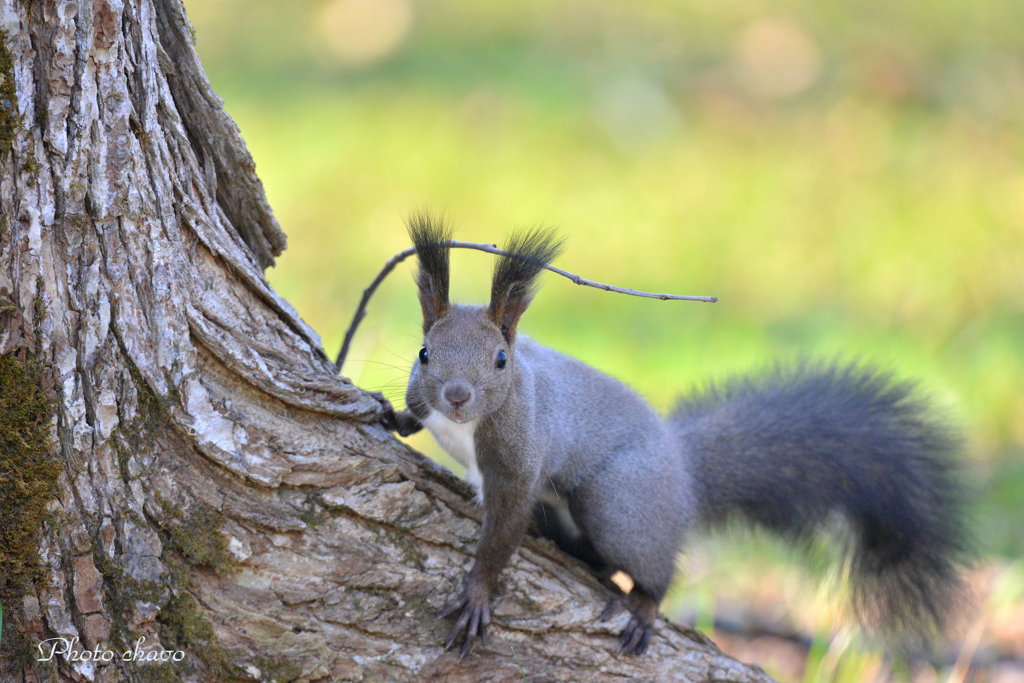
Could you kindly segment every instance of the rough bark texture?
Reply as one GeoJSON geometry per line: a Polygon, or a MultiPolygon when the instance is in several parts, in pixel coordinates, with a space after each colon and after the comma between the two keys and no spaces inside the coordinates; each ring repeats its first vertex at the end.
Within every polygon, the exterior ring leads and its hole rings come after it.
{"type": "MultiPolygon", "coordinates": [[[[7,578],[0,669],[1,680],[509,680],[627,680],[764,681],[766,676],[726,657],[697,633],[662,622],[646,657],[616,658],[616,634],[627,616],[605,625],[594,621],[608,595],[598,583],[542,540],[529,539],[505,571],[489,640],[464,662],[439,648],[448,624],[435,618],[471,560],[479,517],[463,485],[373,423],[381,408],[370,396],[335,374],[315,334],[269,286],[261,271],[285,245],[239,133],[204,77],[180,0],[0,0],[0,210],[0,357],[43,389],[53,411],[35,409],[50,438],[49,457],[59,464],[59,489],[37,486],[4,523],[27,511],[35,546],[19,559],[41,569],[23,587],[7,578]],[[116,652],[112,662],[37,661],[36,642],[50,638],[79,639],[78,649],[116,652]],[[148,649],[185,652],[178,664],[120,661],[143,635],[148,649]]],[[[14,566],[11,548],[0,548],[0,574],[14,566]]],[[[0,482],[15,492],[12,470],[0,482]]]]}

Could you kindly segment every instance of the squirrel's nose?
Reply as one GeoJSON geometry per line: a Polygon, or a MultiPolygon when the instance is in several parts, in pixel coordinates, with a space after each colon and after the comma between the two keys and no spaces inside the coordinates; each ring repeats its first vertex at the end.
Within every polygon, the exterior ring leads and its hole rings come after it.
{"type": "Polygon", "coordinates": [[[463,383],[454,383],[446,386],[443,391],[443,398],[456,409],[460,408],[469,401],[472,396],[472,392],[470,387],[463,383]]]}

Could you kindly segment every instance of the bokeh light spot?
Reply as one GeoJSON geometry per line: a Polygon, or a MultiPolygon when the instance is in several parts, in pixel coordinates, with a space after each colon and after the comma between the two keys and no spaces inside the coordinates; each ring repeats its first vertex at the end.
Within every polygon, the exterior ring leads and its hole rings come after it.
{"type": "Polygon", "coordinates": [[[780,99],[790,97],[807,89],[816,81],[821,69],[821,52],[815,40],[806,32],[792,21],[777,19],[762,19],[748,26],[741,34],[737,46],[737,64],[741,83],[753,94],[772,99],[780,99]]]}
{"type": "Polygon", "coordinates": [[[322,40],[313,48],[319,52],[324,49],[327,53],[316,56],[348,66],[361,66],[379,61],[394,53],[402,44],[408,35],[412,24],[412,11],[408,0],[330,0],[316,17],[318,34],[322,40]]]}

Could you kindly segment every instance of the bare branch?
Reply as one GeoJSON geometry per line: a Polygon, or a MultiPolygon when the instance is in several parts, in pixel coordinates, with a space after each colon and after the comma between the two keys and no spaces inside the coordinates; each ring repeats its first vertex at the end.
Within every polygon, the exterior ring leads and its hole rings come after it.
{"type": "Polygon", "coordinates": [[[346,332],[339,354],[335,363],[336,372],[340,374],[356,330],[358,326],[366,314],[366,307],[370,298],[376,289],[397,264],[416,253],[415,247],[410,247],[397,254],[385,263],[384,267],[368,287],[364,291],[358,307],[350,325],[346,332]]]}
{"type": "MultiPolygon", "coordinates": [[[[400,252],[390,259],[372,282],[364,291],[359,305],[347,331],[335,364],[336,371],[340,373],[346,359],[355,332],[366,313],[366,308],[369,300],[377,288],[396,265],[416,253],[415,247],[410,247],[400,252]]],[[[663,300],[678,300],[714,303],[719,300],[715,296],[694,296],[644,292],[627,288],[622,288],[589,280],[550,265],[544,265],[545,269],[567,278],[577,285],[589,286],[606,291],[647,298],[663,300]]],[[[493,244],[474,243],[451,240],[448,244],[453,248],[473,249],[496,255],[511,255],[493,244]]]]}

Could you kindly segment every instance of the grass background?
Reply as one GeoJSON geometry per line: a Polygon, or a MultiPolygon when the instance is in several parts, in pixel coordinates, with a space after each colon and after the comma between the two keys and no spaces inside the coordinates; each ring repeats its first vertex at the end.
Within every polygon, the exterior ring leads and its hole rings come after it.
{"type": "MultiPolygon", "coordinates": [[[[425,206],[447,214],[463,240],[497,242],[514,226],[555,225],[569,241],[559,266],[588,278],[638,289],[719,296],[719,304],[647,301],[580,288],[552,275],[520,326],[526,333],[630,383],[662,410],[680,393],[705,381],[800,356],[862,359],[916,379],[963,427],[979,502],[973,510],[984,554],[997,569],[984,614],[1012,612],[1024,602],[1024,175],[1024,4],[1011,0],[812,3],[797,0],[493,2],[472,0],[187,0],[203,65],[245,137],[290,246],[267,277],[322,336],[328,355],[334,355],[360,295],[387,258],[407,245],[403,220],[425,206]]],[[[665,613],[708,615],[728,602],[783,605],[781,620],[827,634],[840,622],[821,599],[805,610],[799,592],[807,587],[770,542],[698,543],[665,613]]],[[[345,374],[401,404],[408,369],[421,343],[409,261],[382,286],[356,339],[345,374]]],[[[465,302],[487,297],[490,256],[457,251],[453,256],[453,296],[465,302]]],[[[417,435],[413,445],[441,459],[429,436],[417,435]]],[[[985,616],[986,643],[997,620],[985,616]]]]}

